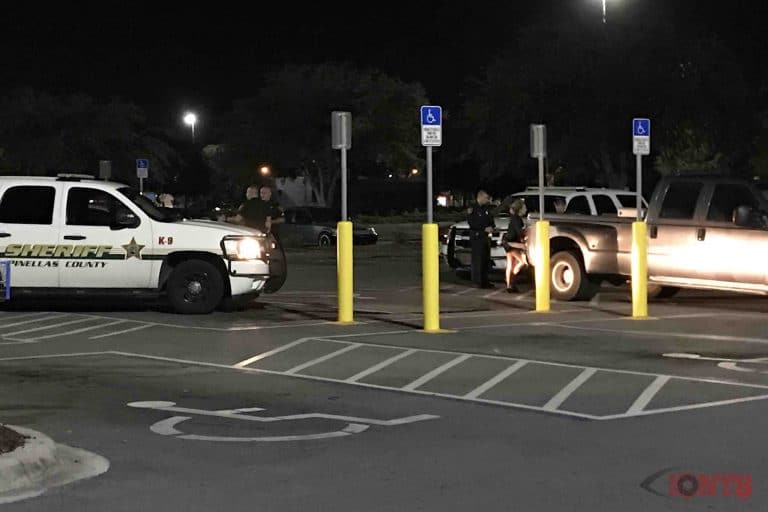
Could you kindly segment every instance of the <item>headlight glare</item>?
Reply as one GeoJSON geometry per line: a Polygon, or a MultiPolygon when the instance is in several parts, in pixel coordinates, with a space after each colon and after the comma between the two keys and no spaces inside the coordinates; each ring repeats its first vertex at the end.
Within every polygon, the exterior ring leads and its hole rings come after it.
{"type": "Polygon", "coordinates": [[[261,259],[263,254],[261,242],[255,238],[247,237],[231,236],[233,237],[225,237],[222,241],[222,248],[227,259],[234,260],[246,260],[261,259]]]}

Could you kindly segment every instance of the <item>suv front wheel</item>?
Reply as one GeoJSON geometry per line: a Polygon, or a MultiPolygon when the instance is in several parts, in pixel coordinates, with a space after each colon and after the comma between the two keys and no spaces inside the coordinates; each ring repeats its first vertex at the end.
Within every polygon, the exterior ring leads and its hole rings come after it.
{"type": "Polygon", "coordinates": [[[168,300],[175,311],[184,314],[207,314],[214,310],[222,300],[224,293],[224,283],[221,273],[213,264],[203,260],[188,260],[180,263],[174,268],[168,280],[166,288],[168,300]]]}

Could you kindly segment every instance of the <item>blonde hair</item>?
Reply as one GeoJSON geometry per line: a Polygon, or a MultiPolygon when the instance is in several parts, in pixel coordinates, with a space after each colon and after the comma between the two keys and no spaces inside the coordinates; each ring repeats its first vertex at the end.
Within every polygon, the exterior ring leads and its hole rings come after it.
{"type": "Polygon", "coordinates": [[[517,198],[510,203],[509,208],[512,211],[516,214],[518,214],[521,212],[525,205],[525,203],[523,199],[517,198]]]}

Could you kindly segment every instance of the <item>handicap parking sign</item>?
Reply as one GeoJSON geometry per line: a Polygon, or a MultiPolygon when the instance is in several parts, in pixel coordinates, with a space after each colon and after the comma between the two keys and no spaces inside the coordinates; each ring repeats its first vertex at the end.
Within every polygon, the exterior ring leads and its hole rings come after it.
{"type": "Polygon", "coordinates": [[[644,118],[634,118],[633,121],[633,137],[650,137],[650,119],[644,118]]]}
{"type": "Polygon", "coordinates": [[[442,142],[442,107],[433,105],[421,106],[421,120],[422,146],[441,146],[442,142]]]}
{"type": "Polygon", "coordinates": [[[651,124],[650,119],[646,118],[635,118],[632,120],[633,142],[633,153],[636,155],[650,155],[650,146],[651,124]]]}

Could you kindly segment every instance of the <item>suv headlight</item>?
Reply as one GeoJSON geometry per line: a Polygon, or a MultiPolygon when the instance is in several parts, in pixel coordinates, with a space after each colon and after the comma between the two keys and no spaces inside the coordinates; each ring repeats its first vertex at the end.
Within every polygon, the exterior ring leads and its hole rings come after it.
{"type": "Polygon", "coordinates": [[[222,239],[221,245],[225,258],[232,260],[248,260],[261,259],[264,253],[262,243],[263,241],[257,238],[248,236],[227,236],[222,239]]]}

